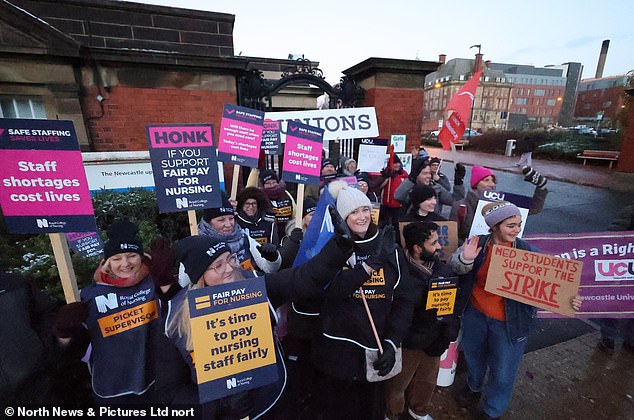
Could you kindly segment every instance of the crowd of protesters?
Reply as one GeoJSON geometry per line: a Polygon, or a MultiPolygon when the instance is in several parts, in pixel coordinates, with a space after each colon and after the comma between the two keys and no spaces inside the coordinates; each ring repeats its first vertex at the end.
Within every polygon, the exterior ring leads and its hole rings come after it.
{"type": "MultiPolygon", "coordinates": [[[[395,419],[400,418],[431,419],[430,402],[436,383],[441,355],[461,331],[468,376],[467,387],[458,394],[458,402],[464,406],[481,401],[481,418],[500,418],[508,406],[516,372],[534,321],[535,307],[489,293],[484,288],[493,244],[536,251],[518,237],[523,221],[518,208],[508,201],[495,202],[482,212],[490,234],[468,237],[481,192],[496,189],[496,175],[488,169],[473,165],[469,177],[470,192],[465,191],[466,166],[456,163],[452,181],[441,172],[442,160],[418,153],[408,174],[397,157],[378,173],[360,172],[354,159],[348,157],[338,169],[331,159],[322,159],[320,186],[306,189],[301,216],[296,214],[297,202],[274,170],[255,171],[247,186],[232,201],[223,193],[221,206],[204,210],[198,226],[198,234],[173,243],[162,237],[153,241],[149,250],[143,248],[136,225],[124,220],[109,225],[103,259],[94,272],[94,283],[81,291],[81,301],[62,306],[51,321],[54,337],[49,343],[62,358],[83,358],[89,366],[94,405],[159,404],[197,404],[207,419],[395,419]],[[195,290],[263,276],[270,305],[276,356],[277,380],[271,384],[200,405],[188,297],[195,290]],[[320,251],[302,263],[293,265],[324,193],[333,199],[319,219],[330,217],[335,233],[320,251]],[[457,298],[452,314],[440,315],[426,305],[432,282],[458,276],[457,298]],[[441,261],[437,221],[457,221],[461,247],[441,261]],[[114,332],[112,319],[126,302],[134,302],[127,310],[144,312],[144,322],[114,332]]],[[[32,351],[13,384],[2,381],[3,403],[21,402],[32,389],[49,390],[42,371],[42,343],[27,322],[16,346],[32,351]]],[[[542,210],[547,193],[546,179],[529,167],[524,173],[526,181],[535,184],[532,213],[542,210]]],[[[2,286],[15,296],[31,297],[30,289],[3,275],[2,286]]],[[[569,303],[577,311],[581,303],[577,297],[569,303]]],[[[11,354],[3,350],[0,361],[11,354]]]]}

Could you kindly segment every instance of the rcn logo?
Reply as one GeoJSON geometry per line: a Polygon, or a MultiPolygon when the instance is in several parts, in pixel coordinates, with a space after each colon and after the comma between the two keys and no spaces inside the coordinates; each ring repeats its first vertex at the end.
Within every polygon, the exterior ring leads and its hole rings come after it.
{"type": "Polygon", "coordinates": [[[95,297],[95,301],[97,308],[100,313],[104,313],[108,311],[108,309],[114,309],[118,308],[118,301],[116,293],[108,293],[106,296],[102,295],[95,297]]]}
{"type": "Polygon", "coordinates": [[[229,378],[231,379],[227,379],[226,382],[227,389],[231,389],[237,387],[237,383],[236,378],[229,378]]]}
{"type": "Polygon", "coordinates": [[[36,219],[37,227],[40,228],[48,228],[49,226],[48,220],[46,219],[36,219]]]}
{"type": "Polygon", "coordinates": [[[232,155],[231,158],[232,161],[237,161],[238,159],[239,158],[235,155],[232,155]]]}
{"type": "Polygon", "coordinates": [[[296,174],[295,177],[296,180],[301,180],[302,178],[300,174],[296,174]]]}
{"type": "Polygon", "coordinates": [[[188,198],[187,197],[183,197],[181,198],[177,198],[175,199],[176,203],[176,207],[179,209],[188,208],[189,206],[188,198]]]}

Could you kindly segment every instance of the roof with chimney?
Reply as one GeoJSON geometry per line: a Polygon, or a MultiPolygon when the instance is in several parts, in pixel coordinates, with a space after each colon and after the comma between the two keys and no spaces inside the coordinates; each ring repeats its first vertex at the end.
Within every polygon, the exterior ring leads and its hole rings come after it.
{"type": "MultiPolygon", "coordinates": [[[[473,74],[474,65],[476,60],[474,59],[455,58],[448,61],[440,66],[438,70],[426,76],[425,81],[425,86],[430,85],[438,81],[461,80],[467,81],[473,74]]],[[[502,71],[493,69],[483,65],[483,77],[489,77],[489,80],[494,81],[503,82],[505,76],[502,71]]]]}

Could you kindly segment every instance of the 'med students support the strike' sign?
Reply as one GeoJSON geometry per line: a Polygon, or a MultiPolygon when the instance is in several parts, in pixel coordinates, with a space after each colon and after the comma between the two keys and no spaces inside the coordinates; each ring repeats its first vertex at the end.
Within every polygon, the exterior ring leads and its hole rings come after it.
{"type": "Polygon", "coordinates": [[[182,124],[178,125],[147,125],[146,129],[155,185],[155,190],[159,207],[161,213],[219,207],[221,203],[217,158],[216,150],[213,144],[213,126],[209,124],[182,124]]]}
{"type": "Polygon", "coordinates": [[[96,226],[93,209],[79,146],[72,121],[13,119],[0,119],[0,151],[2,155],[2,165],[0,165],[0,203],[9,232],[20,233],[96,232],[96,226]]]}
{"type": "Polygon", "coordinates": [[[194,357],[200,402],[204,403],[275,382],[278,378],[275,347],[270,318],[270,311],[263,276],[240,281],[188,291],[188,295],[194,351],[194,357]]]}
{"type": "Polygon", "coordinates": [[[583,263],[579,261],[561,258],[529,251],[521,250],[504,246],[494,245],[485,287],[486,291],[533,306],[568,316],[574,316],[575,312],[570,305],[571,300],[576,296],[579,288],[583,263]]]}

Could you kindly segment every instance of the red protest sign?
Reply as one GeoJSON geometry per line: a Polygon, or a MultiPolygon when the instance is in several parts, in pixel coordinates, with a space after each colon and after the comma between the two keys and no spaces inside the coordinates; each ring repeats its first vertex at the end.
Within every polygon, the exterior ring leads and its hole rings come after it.
{"type": "Polygon", "coordinates": [[[504,246],[494,245],[492,251],[491,260],[486,282],[485,290],[498,295],[540,308],[568,316],[574,316],[575,312],[571,306],[571,299],[577,295],[581,277],[582,265],[580,261],[572,260],[504,246]]]}

